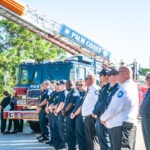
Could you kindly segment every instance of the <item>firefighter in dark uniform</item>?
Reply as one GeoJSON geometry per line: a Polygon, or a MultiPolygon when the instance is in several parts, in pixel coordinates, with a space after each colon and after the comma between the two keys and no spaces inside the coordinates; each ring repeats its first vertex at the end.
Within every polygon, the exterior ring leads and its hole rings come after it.
{"type": "Polygon", "coordinates": [[[55,90],[51,93],[49,97],[48,108],[49,114],[51,118],[51,138],[49,142],[46,142],[46,144],[52,145],[56,147],[57,148],[60,142],[59,134],[58,130],[57,121],[57,115],[54,115],[54,111],[57,105],[55,104],[57,104],[60,92],[60,85],[58,81],[55,86],[55,90]]]}
{"type": "Polygon", "coordinates": [[[56,92],[55,89],[56,81],[52,80],[50,84],[50,88],[51,90],[49,95],[49,99],[46,106],[45,110],[47,114],[48,120],[48,124],[50,132],[50,137],[49,141],[44,142],[47,144],[50,144],[51,138],[52,134],[51,136],[52,132],[52,114],[49,110],[49,106],[51,105],[53,98],[54,97],[56,92]]]}
{"type": "Polygon", "coordinates": [[[49,141],[49,134],[48,123],[48,119],[47,119],[45,110],[47,102],[48,102],[50,91],[51,93],[49,86],[50,88],[50,82],[48,81],[44,81],[43,86],[43,91],[41,93],[39,100],[39,104],[37,108],[37,109],[39,112],[39,120],[42,136],[43,137],[39,139],[39,142],[44,142],[49,141]]]}
{"type": "Polygon", "coordinates": [[[60,83],[60,92],[56,106],[56,110],[55,108],[54,113],[57,117],[57,123],[59,135],[60,141],[59,145],[55,148],[57,149],[61,149],[66,148],[65,141],[66,143],[66,137],[65,132],[66,128],[65,123],[65,119],[63,115],[62,116],[62,111],[65,104],[66,99],[68,92],[66,90],[66,82],[65,80],[61,80],[60,83]]]}
{"type": "Polygon", "coordinates": [[[78,99],[78,101],[80,100],[80,96],[79,91],[74,88],[74,82],[72,80],[68,80],[66,83],[66,88],[69,93],[68,93],[65,104],[63,111],[63,115],[66,116],[66,126],[67,138],[68,150],[75,150],[76,148],[76,143],[75,128],[75,118],[73,119],[70,118],[70,116],[74,108],[75,104],[78,99]]]}
{"type": "Polygon", "coordinates": [[[100,122],[100,118],[99,118],[101,115],[107,108],[110,102],[112,97],[116,92],[119,88],[120,87],[118,83],[118,70],[114,68],[112,68],[108,73],[109,78],[108,81],[109,83],[103,86],[99,96],[99,110],[97,120],[97,124],[99,131],[98,129],[98,134],[100,146],[102,150],[108,150],[112,149],[111,139],[110,137],[110,133],[108,129],[100,122]]]}
{"type": "Polygon", "coordinates": [[[83,81],[79,81],[78,84],[80,96],[80,99],[77,99],[75,105],[75,106],[70,116],[71,119],[77,118],[76,119],[75,129],[76,133],[76,138],[79,146],[79,150],[87,150],[87,146],[85,132],[84,124],[82,115],[81,114],[81,106],[83,102],[85,96],[86,96],[87,90],[84,79],[83,81]]]}

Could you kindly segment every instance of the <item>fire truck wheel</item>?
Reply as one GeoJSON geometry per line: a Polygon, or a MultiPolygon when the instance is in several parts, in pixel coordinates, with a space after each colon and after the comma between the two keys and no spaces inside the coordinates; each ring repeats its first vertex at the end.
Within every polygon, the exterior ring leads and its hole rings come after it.
{"type": "Polygon", "coordinates": [[[29,121],[29,125],[31,129],[35,132],[40,132],[40,126],[38,121],[29,121]]]}

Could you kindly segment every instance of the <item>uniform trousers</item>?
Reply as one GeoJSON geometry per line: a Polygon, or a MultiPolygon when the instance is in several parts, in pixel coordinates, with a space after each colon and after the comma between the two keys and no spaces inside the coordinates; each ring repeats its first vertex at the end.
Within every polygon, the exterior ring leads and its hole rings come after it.
{"type": "Polygon", "coordinates": [[[70,114],[67,114],[66,119],[66,128],[67,138],[68,150],[75,150],[76,148],[76,143],[75,128],[75,119],[71,119],[70,116],[70,114]]]}
{"type": "Polygon", "coordinates": [[[88,115],[90,116],[85,116],[84,121],[85,130],[87,145],[88,149],[86,150],[100,150],[100,148],[97,136],[96,135],[95,124],[96,120],[91,116],[93,115],[88,115]]]}
{"type": "Polygon", "coordinates": [[[135,148],[136,130],[136,126],[131,126],[133,127],[127,126],[123,126],[125,125],[121,126],[120,126],[112,128],[110,130],[111,135],[112,147],[113,150],[134,150],[135,148]]]}
{"type": "Polygon", "coordinates": [[[57,117],[57,123],[59,135],[60,140],[60,144],[58,144],[62,147],[65,147],[66,137],[65,131],[66,133],[65,119],[64,117],[60,112],[57,117]]]}
{"type": "Polygon", "coordinates": [[[96,133],[98,137],[99,142],[101,150],[111,150],[111,146],[110,133],[108,129],[102,124],[101,124],[99,116],[96,121],[96,133]]]}
{"type": "Polygon", "coordinates": [[[57,122],[57,116],[55,116],[52,112],[50,116],[51,118],[51,140],[54,145],[59,145],[60,141],[58,129],[57,122]]]}
{"type": "Polygon", "coordinates": [[[86,140],[85,129],[83,119],[84,118],[80,115],[79,114],[76,118],[76,123],[75,127],[76,131],[76,136],[79,147],[79,150],[87,150],[87,145],[86,140]]]}
{"type": "Polygon", "coordinates": [[[142,128],[144,140],[145,145],[146,149],[146,150],[150,150],[150,116],[148,117],[142,117],[142,128]]]}
{"type": "Polygon", "coordinates": [[[48,138],[49,136],[48,122],[48,119],[46,117],[46,113],[42,108],[39,113],[39,119],[40,125],[42,136],[48,138]]]}

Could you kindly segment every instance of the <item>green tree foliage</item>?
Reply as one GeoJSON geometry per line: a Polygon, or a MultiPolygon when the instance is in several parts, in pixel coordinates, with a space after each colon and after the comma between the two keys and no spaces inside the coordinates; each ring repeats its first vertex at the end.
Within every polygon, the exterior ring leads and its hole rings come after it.
{"type": "Polygon", "coordinates": [[[9,77],[10,77],[8,85],[9,86],[13,87],[15,84],[16,69],[21,60],[24,60],[33,59],[38,62],[42,62],[44,60],[50,60],[61,59],[65,57],[67,52],[49,42],[45,40],[41,37],[12,22],[6,19],[1,19],[0,22],[0,72],[0,84],[1,92],[5,89],[4,84],[4,73],[7,69],[9,72],[9,77]]]}
{"type": "Polygon", "coordinates": [[[147,73],[150,72],[150,68],[140,68],[139,70],[139,74],[145,76],[146,76],[147,73]]]}

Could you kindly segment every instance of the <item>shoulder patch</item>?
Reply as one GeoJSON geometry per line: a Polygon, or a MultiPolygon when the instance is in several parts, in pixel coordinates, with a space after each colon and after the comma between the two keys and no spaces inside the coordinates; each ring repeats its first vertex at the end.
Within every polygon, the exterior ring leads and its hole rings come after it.
{"type": "Polygon", "coordinates": [[[78,96],[80,95],[76,92],[77,93],[73,93],[73,96],[78,96]]]}
{"type": "Polygon", "coordinates": [[[99,90],[96,90],[95,93],[95,95],[99,95],[99,90]]]}
{"type": "Polygon", "coordinates": [[[119,91],[117,95],[118,98],[119,96],[119,98],[123,96],[123,91],[119,91]]]}

